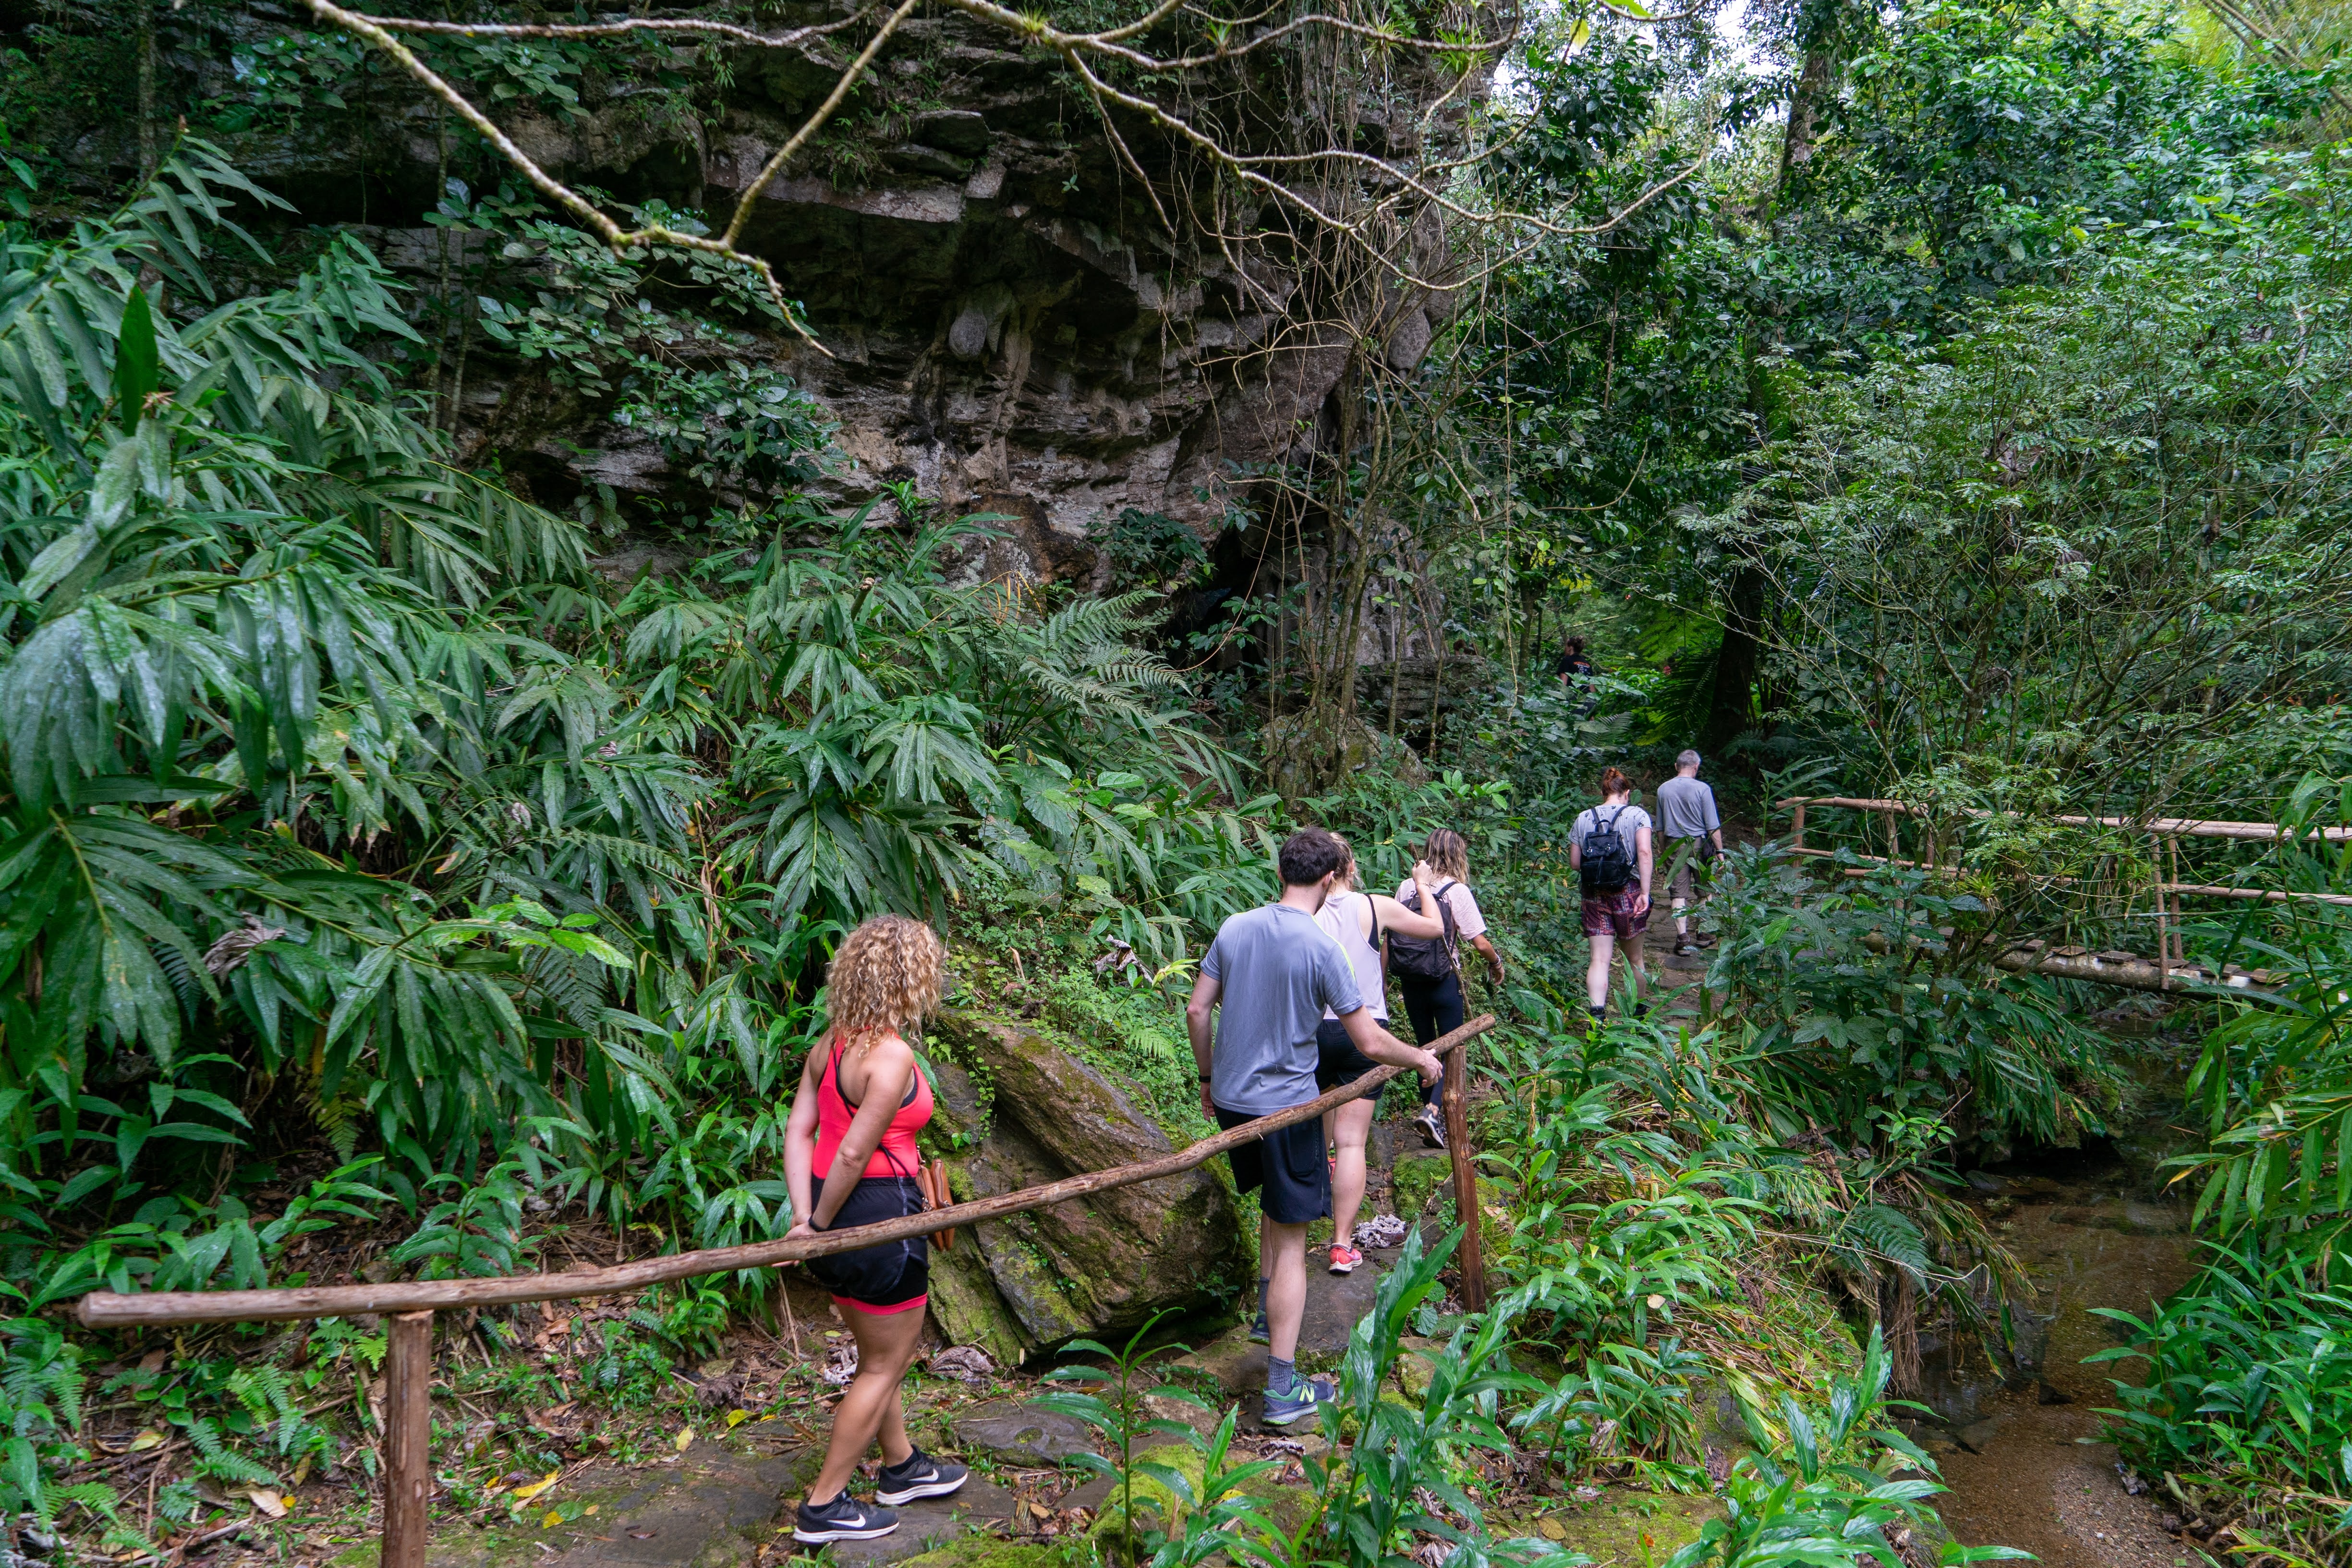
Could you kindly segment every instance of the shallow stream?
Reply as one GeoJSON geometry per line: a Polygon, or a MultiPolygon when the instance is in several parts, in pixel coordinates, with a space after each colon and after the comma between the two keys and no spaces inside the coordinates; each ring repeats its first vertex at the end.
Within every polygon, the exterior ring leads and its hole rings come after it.
{"type": "MultiPolygon", "coordinates": [[[[1931,1441],[1952,1494],[1938,1500],[1947,1525],[1967,1544],[2005,1544],[2030,1551],[2047,1568],[2189,1568],[2197,1555],[2158,1524],[2165,1510],[2156,1495],[2131,1496],[2111,1446],[2098,1440],[2101,1407],[2115,1404],[2112,1380],[2137,1378],[2136,1362],[2084,1363],[2084,1358],[2119,1343],[2119,1326],[2094,1310],[2114,1307],[2145,1318],[2152,1303],[2189,1279],[2197,1250],[2188,1232],[2189,1205],[2164,1194],[2155,1166],[2175,1140],[2160,1115],[2081,1151],[2041,1151],[1973,1177],[1977,1199],[1995,1232],[2024,1265],[2037,1289],[2038,1321],[2020,1339],[2029,1356],[2038,1348],[2040,1367],[1999,1375],[1975,1355],[1973,1371],[1930,1364],[1930,1400],[1951,1424],[1948,1437],[1931,1441]]],[[[2168,1087],[2147,1097],[2155,1109],[2177,1103],[2168,1087]]]]}

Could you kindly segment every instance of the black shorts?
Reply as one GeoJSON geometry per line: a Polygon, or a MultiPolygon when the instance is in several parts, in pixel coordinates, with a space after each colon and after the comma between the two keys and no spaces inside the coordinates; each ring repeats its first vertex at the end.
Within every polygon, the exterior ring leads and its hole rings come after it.
{"type": "MultiPolygon", "coordinates": [[[[921,1309],[927,1304],[929,1240],[919,1236],[853,1251],[807,1259],[803,1267],[844,1307],[877,1316],[921,1309]]],[[[904,1177],[868,1177],[859,1180],[826,1229],[840,1230],[921,1212],[925,1205],[916,1182],[904,1177]]],[[[821,1203],[825,1182],[821,1177],[814,1183],[813,1203],[821,1203]]]]}
{"type": "MultiPolygon", "coordinates": [[[[1262,1211],[1265,1218],[1283,1224],[1304,1224],[1331,1215],[1330,1174],[1319,1118],[1280,1129],[1227,1152],[1238,1189],[1244,1192],[1263,1189],[1262,1211]]],[[[1258,1119],[1257,1114],[1234,1111],[1220,1106],[1214,1109],[1220,1127],[1227,1130],[1258,1119]]]]}
{"type": "Polygon", "coordinates": [[[1316,1079],[1318,1089],[1327,1091],[1352,1082],[1381,1066],[1361,1054],[1351,1042],[1343,1020],[1325,1019],[1318,1027],[1318,1059],[1316,1079]]]}

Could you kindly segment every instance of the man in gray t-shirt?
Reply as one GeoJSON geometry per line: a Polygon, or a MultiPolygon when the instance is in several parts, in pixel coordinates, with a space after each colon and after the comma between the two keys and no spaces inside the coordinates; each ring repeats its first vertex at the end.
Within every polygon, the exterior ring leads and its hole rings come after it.
{"type": "MultiPolygon", "coordinates": [[[[1202,1113],[1227,1129],[1316,1100],[1317,1032],[1326,1008],[1338,1016],[1357,1050],[1375,1061],[1413,1067],[1426,1081],[1440,1076],[1437,1058],[1382,1030],[1366,1010],[1346,952],[1314,919],[1349,860],[1345,846],[1322,828],[1305,828],[1290,837],[1278,855],[1284,891],[1278,902],[1228,918],[1205,956],[1187,1009],[1188,1029],[1201,1079],[1202,1113]]],[[[1331,1215],[1329,1178],[1320,1120],[1309,1120],[1264,1135],[1228,1152],[1240,1191],[1262,1190],[1260,1310],[1253,1333],[1269,1345],[1269,1375],[1262,1418],[1266,1425],[1288,1426],[1337,1396],[1330,1385],[1298,1380],[1294,1362],[1306,1291],[1305,1248],[1308,1224],[1331,1215]]]]}
{"type": "Polygon", "coordinates": [[[1220,1007],[1208,1096],[1215,1108],[1254,1119],[1317,1098],[1318,1030],[1326,1009],[1343,1017],[1364,1005],[1346,953],[1313,916],[1297,905],[1279,901],[1236,914],[1223,922],[1202,964],[1201,974],[1220,984],[1220,1007]]]}
{"type": "MultiPolygon", "coordinates": [[[[1688,930],[1689,907],[1696,899],[1698,865],[1723,854],[1721,819],[1712,788],[1696,778],[1703,760],[1696,750],[1685,750],[1678,755],[1676,775],[1658,785],[1659,826],[1666,841],[1666,851],[1672,865],[1672,908],[1677,932],[1675,953],[1687,954],[1695,950],[1688,930]]],[[[1700,943],[1711,945],[1712,937],[1701,936],[1700,943]]]]}

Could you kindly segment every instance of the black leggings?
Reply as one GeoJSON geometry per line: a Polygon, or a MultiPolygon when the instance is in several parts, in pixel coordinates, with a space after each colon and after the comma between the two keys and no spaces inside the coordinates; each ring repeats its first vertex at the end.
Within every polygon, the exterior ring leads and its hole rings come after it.
{"type": "MultiPolygon", "coordinates": [[[[1397,975],[1418,1045],[1425,1047],[1440,1036],[1459,1027],[1465,1022],[1465,1002],[1458,973],[1434,980],[1401,973],[1397,975]]],[[[1423,1088],[1424,1103],[1435,1104],[1443,1091],[1444,1077],[1423,1088]]]]}

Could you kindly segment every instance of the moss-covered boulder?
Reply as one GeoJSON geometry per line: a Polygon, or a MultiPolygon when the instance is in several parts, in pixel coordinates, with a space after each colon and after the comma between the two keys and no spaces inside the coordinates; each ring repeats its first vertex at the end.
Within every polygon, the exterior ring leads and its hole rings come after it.
{"type": "MultiPolygon", "coordinates": [[[[1134,1457],[1139,1465],[1131,1477],[1134,1509],[1138,1528],[1180,1529],[1187,1505],[1165,1483],[1139,1467],[1145,1461],[1163,1466],[1184,1478],[1196,1499],[1203,1483],[1204,1470],[1202,1452],[1190,1445],[1167,1445],[1137,1451],[1134,1457]]],[[[1123,1489],[1115,1481],[1089,1533],[1097,1544],[1118,1538],[1124,1531],[1123,1489]]]]}
{"type": "MultiPolygon", "coordinates": [[[[1070,1338],[1137,1327],[1161,1309],[1203,1310],[1245,1278],[1252,1264],[1230,1192],[1205,1168],[985,1224],[959,1237],[956,1252],[935,1260],[935,1310],[950,1340],[985,1344],[1004,1362],[1070,1338]]],[[[1173,1149],[1165,1132],[1055,1032],[1013,1020],[949,1010],[937,1022],[940,1152],[947,1161],[958,1197],[982,1197],[1144,1160],[1173,1149]]]]}
{"type": "Polygon", "coordinates": [[[1587,1557],[1596,1568],[1645,1568],[1662,1563],[1696,1538],[1707,1521],[1723,1516],[1725,1505],[1717,1498],[1672,1495],[1612,1488],[1589,1503],[1572,1503],[1528,1521],[1492,1521],[1496,1532],[1537,1536],[1587,1557]]]}

